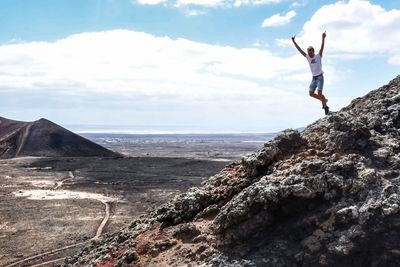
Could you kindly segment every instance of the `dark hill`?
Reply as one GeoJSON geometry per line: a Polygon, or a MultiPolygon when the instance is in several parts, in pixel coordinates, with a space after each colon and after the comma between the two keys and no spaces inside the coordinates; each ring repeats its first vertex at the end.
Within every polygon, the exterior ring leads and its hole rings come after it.
{"type": "Polygon", "coordinates": [[[302,131],[287,130],[265,145],[261,150],[227,166],[219,173],[213,176],[202,185],[176,197],[165,205],[143,216],[118,232],[86,246],[80,253],[66,260],[65,266],[271,266],[400,266],[400,76],[386,85],[354,101],[347,107],[315,122],[302,131]]]}
{"type": "Polygon", "coordinates": [[[71,157],[80,156],[100,156],[105,157],[116,156],[116,153],[109,150],[66,129],[46,119],[42,119],[32,122],[25,122],[12,120],[0,117],[0,158],[9,158],[27,156],[71,157]]]}

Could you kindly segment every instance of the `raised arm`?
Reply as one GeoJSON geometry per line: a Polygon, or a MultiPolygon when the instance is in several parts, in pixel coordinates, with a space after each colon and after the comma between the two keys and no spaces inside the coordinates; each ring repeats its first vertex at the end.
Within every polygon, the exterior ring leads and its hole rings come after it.
{"type": "Polygon", "coordinates": [[[321,56],[322,58],[324,48],[326,35],[326,30],[322,35],[322,40],[321,47],[319,51],[320,58],[321,56]]]}
{"type": "Polygon", "coordinates": [[[300,53],[305,57],[306,57],[306,53],[299,47],[295,40],[295,36],[294,36],[291,38],[295,46],[300,53]]]}

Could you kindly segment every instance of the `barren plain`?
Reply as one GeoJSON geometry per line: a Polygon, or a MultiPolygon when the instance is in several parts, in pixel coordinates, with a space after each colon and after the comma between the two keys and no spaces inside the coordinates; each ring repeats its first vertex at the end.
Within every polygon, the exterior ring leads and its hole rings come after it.
{"type": "Polygon", "coordinates": [[[63,262],[63,258],[74,252],[105,234],[116,231],[144,213],[147,209],[156,207],[191,187],[197,185],[223,168],[228,163],[260,148],[264,142],[274,135],[97,135],[85,136],[106,147],[124,155],[120,157],[60,157],[56,158],[28,157],[4,160],[0,160],[0,266],[53,266],[63,262]]]}

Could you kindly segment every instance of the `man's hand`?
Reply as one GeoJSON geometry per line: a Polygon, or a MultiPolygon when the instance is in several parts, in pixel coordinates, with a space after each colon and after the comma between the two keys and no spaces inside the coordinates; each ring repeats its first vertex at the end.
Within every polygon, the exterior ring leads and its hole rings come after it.
{"type": "Polygon", "coordinates": [[[306,53],[299,47],[295,40],[296,35],[295,35],[291,37],[292,41],[293,41],[294,45],[299,52],[305,57],[306,57],[306,53]]]}
{"type": "Polygon", "coordinates": [[[319,51],[320,58],[321,56],[322,58],[324,48],[326,35],[326,30],[322,35],[322,40],[321,47],[319,51]]]}

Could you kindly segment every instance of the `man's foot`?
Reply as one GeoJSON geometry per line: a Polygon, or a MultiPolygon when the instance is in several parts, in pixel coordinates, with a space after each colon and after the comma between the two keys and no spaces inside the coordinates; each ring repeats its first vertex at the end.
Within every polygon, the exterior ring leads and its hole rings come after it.
{"type": "Polygon", "coordinates": [[[325,110],[325,115],[328,115],[329,113],[329,108],[330,107],[326,106],[322,108],[325,110]]]}

